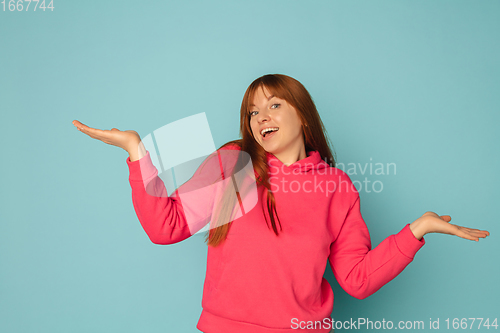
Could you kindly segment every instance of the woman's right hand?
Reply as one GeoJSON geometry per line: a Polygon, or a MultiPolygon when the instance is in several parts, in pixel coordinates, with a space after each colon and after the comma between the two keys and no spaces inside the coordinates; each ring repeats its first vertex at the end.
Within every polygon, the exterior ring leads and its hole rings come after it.
{"type": "Polygon", "coordinates": [[[141,142],[141,138],[137,132],[132,130],[121,131],[113,127],[111,130],[103,130],[90,127],[76,120],[71,123],[79,130],[84,133],[93,138],[101,141],[105,143],[119,147],[125,150],[131,154],[136,154],[139,146],[141,142]]]}

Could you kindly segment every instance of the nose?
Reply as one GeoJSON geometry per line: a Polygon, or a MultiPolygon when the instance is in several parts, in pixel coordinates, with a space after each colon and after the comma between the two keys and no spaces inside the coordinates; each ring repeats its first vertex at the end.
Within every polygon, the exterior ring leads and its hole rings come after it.
{"type": "Polygon", "coordinates": [[[262,110],[264,111],[259,111],[257,118],[257,119],[260,125],[260,123],[268,122],[269,120],[269,115],[267,111],[268,110],[262,110]]]}

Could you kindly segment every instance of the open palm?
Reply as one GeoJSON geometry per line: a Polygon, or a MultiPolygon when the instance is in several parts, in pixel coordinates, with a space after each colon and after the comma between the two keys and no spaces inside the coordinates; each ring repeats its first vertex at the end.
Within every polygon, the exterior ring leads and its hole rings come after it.
{"type": "Polygon", "coordinates": [[[449,223],[451,220],[451,216],[447,215],[443,215],[441,216],[433,212],[429,211],[422,215],[421,219],[425,221],[426,229],[426,233],[440,233],[454,235],[463,238],[476,241],[480,238],[484,238],[490,235],[488,231],[476,229],[460,226],[453,224],[449,223]]]}
{"type": "Polygon", "coordinates": [[[74,119],[73,124],[77,129],[84,133],[93,138],[101,141],[108,144],[120,147],[129,152],[131,148],[137,147],[137,145],[141,140],[139,134],[133,130],[129,130],[121,131],[113,127],[111,130],[103,130],[90,127],[74,119]]]}

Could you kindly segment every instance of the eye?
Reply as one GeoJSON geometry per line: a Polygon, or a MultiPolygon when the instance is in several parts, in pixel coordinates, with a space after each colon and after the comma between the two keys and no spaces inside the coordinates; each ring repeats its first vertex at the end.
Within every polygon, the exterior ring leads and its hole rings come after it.
{"type": "Polygon", "coordinates": [[[259,112],[257,111],[253,111],[249,112],[249,114],[251,117],[254,112],[259,112]]]}
{"type": "Polygon", "coordinates": [[[277,105],[279,108],[280,104],[278,103],[274,104],[270,107],[273,108],[273,106],[277,105]]]}

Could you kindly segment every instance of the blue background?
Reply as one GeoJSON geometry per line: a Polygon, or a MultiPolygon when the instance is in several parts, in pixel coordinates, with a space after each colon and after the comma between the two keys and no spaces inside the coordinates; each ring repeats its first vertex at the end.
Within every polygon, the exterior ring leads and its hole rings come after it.
{"type": "MultiPolygon", "coordinates": [[[[287,74],[299,80],[311,92],[341,163],[396,163],[398,172],[387,175],[350,174],[352,180],[382,181],[384,187],[380,194],[361,190],[361,209],[375,245],[429,210],[453,216],[452,223],[488,230],[492,236],[478,243],[447,235],[430,234],[413,262],[397,277],[368,299],[356,300],[340,289],[328,265],[325,275],[335,291],[334,318],[404,321],[423,320],[427,331],[429,318],[440,320],[443,332],[446,318],[496,318],[500,310],[498,220],[495,210],[500,199],[498,164],[500,67],[499,63],[500,1],[268,1],[112,1],[84,2],[54,1],[54,11],[22,11],[0,11],[0,99],[2,144],[0,220],[0,332],[197,332],[206,262],[206,246],[200,234],[169,247],[152,244],[139,223],[132,205],[125,150],[89,138],[70,123],[75,119],[95,128],[135,129],[143,137],[163,125],[205,111],[217,147],[238,137],[239,107],[246,88],[255,78],[268,73],[287,74]]],[[[197,140],[196,133],[187,132],[184,140],[197,140]]]]}

